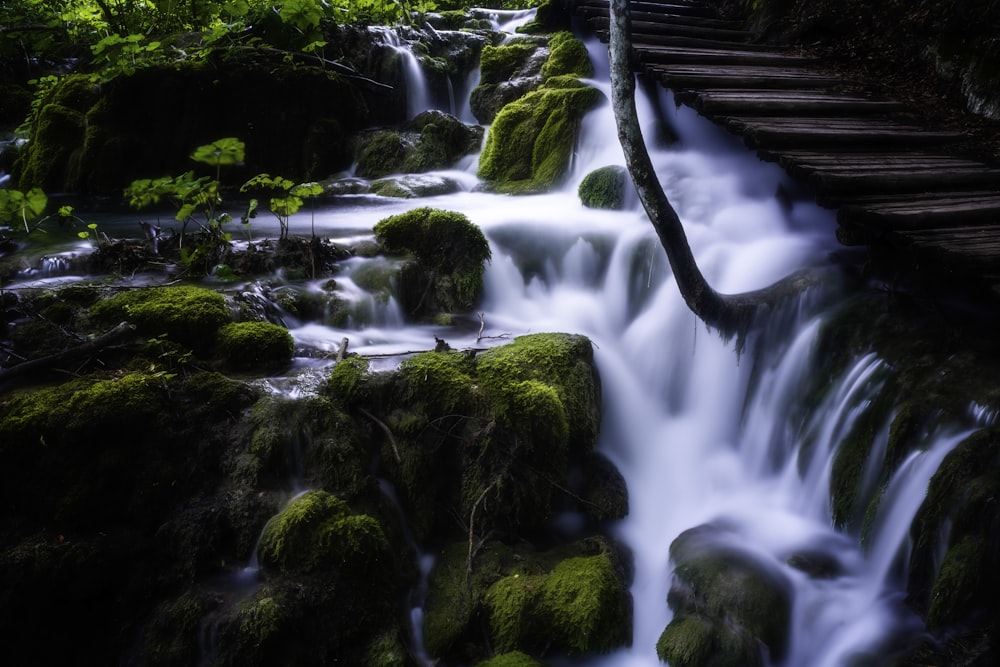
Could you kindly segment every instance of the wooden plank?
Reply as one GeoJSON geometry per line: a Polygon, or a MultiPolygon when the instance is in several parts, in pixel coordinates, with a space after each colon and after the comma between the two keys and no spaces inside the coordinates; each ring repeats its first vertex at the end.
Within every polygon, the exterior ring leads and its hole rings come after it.
{"type": "Polygon", "coordinates": [[[811,87],[816,88],[823,88],[836,83],[836,79],[800,68],[785,68],[750,66],[688,65],[668,65],[652,64],[647,66],[647,70],[660,77],[661,82],[670,89],[707,88],[744,88],[751,86],[764,90],[799,89],[811,87]]]}
{"type": "MultiPolygon", "coordinates": [[[[702,4],[675,2],[656,3],[646,2],[630,2],[630,9],[647,14],[660,12],[675,15],[710,18],[718,18],[719,14],[715,8],[702,4]]],[[[608,2],[578,2],[576,7],[577,12],[585,16],[598,15],[608,16],[609,11],[608,2]]]]}
{"type": "Polygon", "coordinates": [[[788,66],[793,65],[812,65],[818,62],[816,58],[776,52],[744,50],[736,48],[723,50],[674,47],[661,47],[656,45],[633,49],[641,61],[649,63],[674,64],[731,65],[741,65],[745,66],[758,65],[788,66]]]}
{"type": "Polygon", "coordinates": [[[884,232],[922,230],[936,228],[970,226],[979,223],[1000,224],[1000,193],[989,197],[964,197],[960,196],[931,200],[917,200],[906,203],[870,205],[866,206],[843,206],[838,213],[838,220],[845,224],[852,224],[884,232]]]}
{"type": "Polygon", "coordinates": [[[810,92],[795,90],[788,93],[769,91],[740,91],[732,93],[718,92],[692,92],[689,99],[681,99],[703,114],[731,115],[737,113],[742,116],[753,115],[778,115],[799,117],[807,115],[840,114],[880,114],[898,111],[904,106],[896,101],[872,100],[856,96],[820,91],[810,92]]]}
{"type": "MultiPolygon", "coordinates": [[[[714,31],[702,36],[697,30],[675,31],[684,34],[639,34],[633,35],[633,46],[638,49],[647,46],[656,46],[713,49],[729,49],[735,46],[742,50],[776,52],[774,48],[767,45],[750,43],[746,41],[747,35],[740,33],[723,33],[721,39],[718,32],[714,31]]],[[[598,31],[597,35],[605,44],[608,40],[607,31],[598,31]]]]}
{"type": "Polygon", "coordinates": [[[987,169],[982,166],[975,167],[933,167],[925,169],[853,169],[833,171],[813,171],[806,180],[824,194],[921,192],[948,189],[956,191],[992,185],[1000,182],[1000,170],[987,169]]]}
{"type": "MultiPolygon", "coordinates": [[[[633,24],[633,33],[638,34],[650,34],[697,37],[708,39],[714,39],[726,42],[746,42],[753,38],[753,33],[739,29],[730,29],[714,28],[698,25],[684,25],[639,23],[641,24],[633,24]]],[[[609,29],[609,19],[600,17],[590,18],[589,22],[601,36],[602,41],[607,41],[607,33],[609,29]]]]}

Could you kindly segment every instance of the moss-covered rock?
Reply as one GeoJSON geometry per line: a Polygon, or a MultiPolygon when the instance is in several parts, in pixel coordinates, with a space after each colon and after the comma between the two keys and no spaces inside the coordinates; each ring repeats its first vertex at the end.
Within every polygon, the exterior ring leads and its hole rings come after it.
{"type": "Polygon", "coordinates": [[[19,159],[17,181],[22,191],[37,187],[47,191],[72,191],[79,187],[81,151],[85,135],[86,119],[82,112],[51,102],[40,110],[29,147],[19,159]]]}
{"type": "Polygon", "coordinates": [[[585,78],[593,75],[593,66],[589,59],[589,55],[584,44],[569,31],[562,31],[551,36],[549,43],[550,54],[542,68],[542,76],[546,79],[556,76],[562,76],[567,75],[579,78],[585,78]]]}
{"type": "Polygon", "coordinates": [[[461,158],[477,151],[481,144],[484,131],[482,127],[466,125],[453,116],[444,112],[432,110],[423,112],[406,124],[396,129],[379,130],[361,137],[356,170],[356,175],[367,178],[379,178],[393,174],[418,173],[451,167],[461,158]]]}
{"type": "Polygon", "coordinates": [[[297,573],[306,574],[320,569],[335,568],[360,575],[367,572],[374,572],[388,564],[388,542],[378,522],[370,516],[352,514],[346,503],[323,491],[309,491],[291,500],[284,510],[265,525],[258,549],[258,558],[263,566],[285,574],[297,573]]]}
{"type": "Polygon", "coordinates": [[[218,351],[225,362],[232,367],[245,369],[250,368],[273,369],[286,365],[291,361],[294,351],[294,340],[286,328],[267,322],[235,322],[222,326],[218,332],[218,351]]]}
{"type": "Polygon", "coordinates": [[[483,48],[480,59],[480,84],[470,93],[470,110],[481,123],[492,124],[500,109],[540,86],[544,80],[541,70],[549,54],[544,38],[515,38],[504,44],[495,46],[488,45],[483,48]]]}
{"type": "Polygon", "coordinates": [[[490,636],[485,645],[513,660],[526,660],[550,650],[572,654],[605,652],[627,644],[632,629],[625,571],[614,548],[602,539],[594,538],[537,553],[526,545],[508,546],[498,542],[486,543],[470,557],[467,544],[457,542],[442,551],[432,574],[426,606],[425,635],[427,646],[432,655],[451,661],[467,662],[483,658],[486,648],[477,637],[479,617],[488,622],[490,636]]]}
{"type": "Polygon", "coordinates": [[[96,321],[110,324],[126,321],[136,326],[140,333],[149,336],[163,335],[196,351],[205,351],[215,344],[217,331],[232,320],[225,298],[220,294],[208,289],[190,286],[176,286],[161,288],[145,288],[127,291],[97,303],[91,310],[91,315],[96,321]]]}
{"type": "Polygon", "coordinates": [[[528,194],[548,191],[560,183],[568,170],[572,153],[578,137],[580,123],[585,113],[603,99],[600,92],[571,78],[558,78],[551,80],[542,88],[529,93],[503,107],[491,126],[480,158],[479,175],[494,191],[512,194],[528,194]]]}
{"type": "Polygon", "coordinates": [[[593,171],[586,175],[578,189],[578,194],[583,205],[589,208],[616,210],[621,210],[625,203],[625,190],[627,182],[627,171],[622,166],[606,166],[593,171]]]}
{"type": "Polygon", "coordinates": [[[750,667],[780,661],[787,647],[789,626],[791,619],[791,585],[779,570],[737,546],[737,542],[721,528],[709,524],[685,531],[671,545],[671,558],[675,564],[674,579],[667,599],[675,615],[656,644],[660,659],[678,667],[693,667],[710,664],[726,667],[750,667]]]}
{"type": "Polygon", "coordinates": [[[480,662],[476,664],[476,667],[544,667],[544,663],[538,661],[526,654],[520,651],[511,651],[513,652],[504,653],[480,662]]]}
{"type": "Polygon", "coordinates": [[[418,289],[411,283],[408,290],[403,293],[403,307],[413,318],[442,311],[451,312],[466,311],[473,308],[481,293],[485,263],[492,257],[489,245],[481,230],[462,214],[424,207],[384,219],[375,225],[375,235],[387,252],[399,254],[412,253],[420,262],[418,275],[410,277],[416,282],[418,289]],[[414,295],[419,299],[416,303],[404,295],[414,295]],[[426,299],[427,294],[433,295],[433,299],[426,299]]]}

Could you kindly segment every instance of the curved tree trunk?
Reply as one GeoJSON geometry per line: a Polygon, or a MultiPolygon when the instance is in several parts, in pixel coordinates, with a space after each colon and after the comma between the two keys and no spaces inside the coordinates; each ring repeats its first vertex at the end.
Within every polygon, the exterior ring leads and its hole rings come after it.
{"type": "Polygon", "coordinates": [[[635,106],[635,80],[631,61],[632,49],[630,33],[631,27],[628,0],[610,0],[610,36],[609,45],[613,110],[627,166],[642,204],[665,250],[680,291],[688,307],[709,326],[717,330],[727,339],[735,335],[740,343],[759,313],[776,305],[780,301],[812,284],[814,280],[806,274],[796,274],[762,290],[731,295],[720,294],[709,285],[698,266],[692,253],[679,217],[668,200],[656,174],[642,137],[635,106]]]}

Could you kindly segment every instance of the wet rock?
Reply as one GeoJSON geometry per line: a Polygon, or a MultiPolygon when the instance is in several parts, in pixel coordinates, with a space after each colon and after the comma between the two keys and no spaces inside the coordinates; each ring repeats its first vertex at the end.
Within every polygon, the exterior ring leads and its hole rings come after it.
{"type": "Polygon", "coordinates": [[[537,38],[515,38],[502,45],[484,47],[480,58],[481,83],[470,93],[470,108],[476,119],[485,124],[492,124],[498,113],[505,105],[518,99],[541,85],[544,80],[541,71],[549,55],[546,40],[537,38]]]}
{"type": "Polygon", "coordinates": [[[433,175],[406,175],[395,178],[382,179],[371,184],[370,191],[376,195],[409,199],[450,194],[460,191],[461,187],[457,181],[446,177],[433,175]]]}
{"type": "Polygon", "coordinates": [[[589,208],[620,210],[624,207],[625,199],[625,191],[628,173],[623,166],[606,166],[593,171],[586,175],[578,189],[578,194],[583,205],[589,208]]]}
{"type": "Polygon", "coordinates": [[[791,584],[777,568],[739,546],[738,538],[722,528],[708,524],[683,532],[670,547],[671,558],[675,565],[674,578],[667,599],[675,615],[657,642],[657,652],[661,659],[677,667],[693,667],[709,664],[725,667],[745,667],[760,666],[780,661],[787,647],[792,601],[791,584]]]}
{"type": "MultiPolygon", "coordinates": [[[[584,540],[539,553],[523,545],[510,546],[494,541],[485,543],[470,556],[467,544],[455,543],[442,551],[432,574],[426,607],[425,638],[431,653],[444,659],[462,662],[483,658],[490,647],[520,664],[551,649],[570,654],[606,652],[626,644],[631,631],[627,577],[614,546],[598,538],[584,540]],[[485,643],[477,635],[476,622],[481,615],[488,621],[490,636],[485,643]]],[[[496,664],[507,664],[498,655],[496,664]]]]}
{"type": "Polygon", "coordinates": [[[481,126],[468,126],[449,114],[438,111],[427,111],[418,115],[410,122],[396,129],[383,129],[362,135],[359,141],[356,175],[367,178],[378,178],[392,174],[419,173],[452,167],[460,158],[479,150],[484,131],[481,126]]]}
{"type": "Polygon", "coordinates": [[[400,293],[402,306],[409,316],[419,318],[441,312],[460,312],[472,309],[480,296],[485,265],[491,256],[489,246],[481,230],[461,214],[424,207],[384,219],[374,226],[375,236],[387,252],[395,254],[411,253],[419,262],[408,267],[401,276],[401,283],[405,286],[400,293]]]}
{"type": "Polygon", "coordinates": [[[580,123],[585,113],[596,105],[602,98],[600,91],[583,84],[573,77],[554,77],[546,82],[544,87],[529,93],[503,107],[495,119],[480,158],[479,177],[486,181],[489,188],[497,192],[512,194],[528,194],[548,191],[559,184],[569,169],[571,155],[576,142],[580,123]]]}
{"type": "Polygon", "coordinates": [[[291,335],[286,328],[267,322],[235,322],[223,326],[218,332],[217,351],[227,365],[239,369],[257,369],[261,370],[278,369],[290,363],[294,350],[294,343],[291,335]]]}

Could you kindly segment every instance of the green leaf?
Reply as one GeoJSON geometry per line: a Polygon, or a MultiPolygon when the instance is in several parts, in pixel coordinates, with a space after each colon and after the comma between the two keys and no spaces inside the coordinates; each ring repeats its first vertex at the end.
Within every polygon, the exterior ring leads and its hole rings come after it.
{"type": "Polygon", "coordinates": [[[195,161],[215,166],[235,165],[243,162],[245,158],[245,144],[237,138],[227,137],[196,148],[190,157],[195,161]]]}
{"type": "Polygon", "coordinates": [[[64,205],[58,209],[58,216],[61,218],[70,218],[73,214],[73,207],[70,205],[64,205]]]}
{"type": "Polygon", "coordinates": [[[26,211],[32,215],[26,216],[30,218],[40,216],[47,206],[47,195],[39,188],[33,188],[26,194],[26,211]]]}
{"type": "Polygon", "coordinates": [[[306,182],[297,185],[290,189],[290,193],[302,197],[307,197],[319,195],[323,193],[323,186],[317,182],[306,182]]]}

